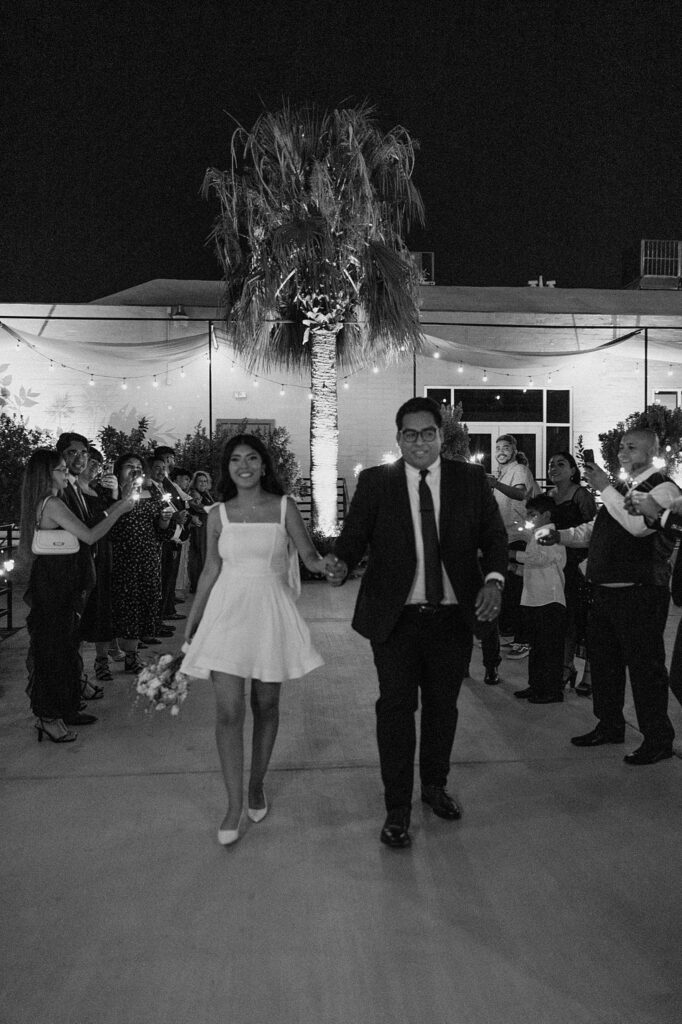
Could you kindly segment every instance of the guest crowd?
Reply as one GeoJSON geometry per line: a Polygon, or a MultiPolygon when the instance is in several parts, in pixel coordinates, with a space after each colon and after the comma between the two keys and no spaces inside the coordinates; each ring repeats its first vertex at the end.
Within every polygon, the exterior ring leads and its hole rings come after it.
{"type": "Polygon", "coordinates": [[[22,498],[21,547],[32,564],[26,599],[29,606],[28,692],[39,736],[61,743],[72,742],[78,737],[73,727],[93,724],[97,720],[86,705],[103,697],[103,684],[112,680],[113,663],[122,662],[123,673],[136,674],[144,667],[138,652],[173,636],[176,621],[186,618],[176,609],[176,587],[183,554],[188,589],[195,590],[205,556],[206,515],[212,504],[210,473],[202,471],[191,474],[174,465],[174,449],[157,447],[149,465],[135,452],[126,452],[111,464],[79,433],[63,433],[54,449],[37,449],[30,457],[24,475],[22,498]],[[66,531],[78,539],[78,549],[70,554],[32,554],[31,549],[36,531],[66,531]],[[81,650],[84,641],[95,645],[94,680],[84,671],[81,650]]]}
{"type": "Polygon", "coordinates": [[[615,484],[588,452],[579,467],[570,451],[554,452],[548,464],[548,488],[542,493],[512,434],[497,438],[494,470],[441,458],[442,418],[439,406],[427,398],[412,398],[395,415],[401,460],[363,472],[333,554],[322,557],[313,547],[294,503],[284,497],[266,449],[250,434],[233,438],[223,450],[220,504],[213,497],[210,473],[174,466],[174,449],[159,446],[148,464],[131,450],[111,464],[78,433],[61,434],[55,449],[38,449],[27,462],[22,493],[21,544],[32,565],[26,600],[29,605],[28,692],[39,738],[63,744],[76,740],[75,728],[96,722],[87,704],[100,699],[117,660],[126,674],[143,669],[140,651],[173,636],[178,620],[178,578],[197,595],[184,631],[193,675],[212,680],[216,694],[218,745],[229,801],[218,839],[226,846],[238,840],[242,823],[244,681],[252,677],[252,705],[257,721],[248,814],[253,822],[267,814],[263,783],[276,733],[280,680],[300,676],[322,663],[293,604],[296,589],[287,559],[297,552],[311,571],[323,572],[332,585],[341,586],[358,561],[366,557],[352,628],[370,640],[378,675],[377,735],[387,815],[380,838],[388,847],[408,846],[416,744],[415,711],[421,702],[419,769],[423,801],[442,819],[459,820],[463,809],[445,789],[458,714],[457,697],[476,639],[481,645],[486,685],[499,685],[502,658],[528,663],[527,684],[512,694],[527,705],[562,704],[568,688],[593,699],[595,727],[570,740],[581,749],[625,742],[625,673],[630,679],[642,743],[623,758],[628,765],[648,765],[672,757],[674,732],[667,712],[669,687],[682,701],[682,628],[678,632],[669,676],[663,640],[671,593],[682,604],[682,559],[670,558],[682,527],[682,492],[657,464],[658,442],[653,430],[639,429],[625,432],[618,451],[624,479],[615,484]],[[79,540],[72,554],[30,553],[34,539],[62,530],[79,540]],[[82,643],[95,644],[94,679],[83,672],[82,643]],[[256,636],[269,636],[267,650],[281,652],[267,669],[256,636]]]}

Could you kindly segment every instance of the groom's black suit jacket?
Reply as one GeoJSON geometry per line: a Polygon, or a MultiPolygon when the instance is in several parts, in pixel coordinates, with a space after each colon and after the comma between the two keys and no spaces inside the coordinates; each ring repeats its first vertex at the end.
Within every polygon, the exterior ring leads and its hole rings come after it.
{"type": "MultiPolygon", "coordinates": [[[[352,568],[369,549],[369,562],[362,579],[352,624],[356,631],[373,641],[382,642],[391,634],[407,601],[415,576],[417,564],[415,540],[404,460],[372,468],[360,473],[356,491],[335,548],[336,555],[352,568]]],[[[482,467],[441,458],[439,533],[441,557],[466,623],[479,634],[492,627],[475,620],[474,603],[486,573],[493,571],[505,577],[507,568],[507,533],[482,467]]]]}

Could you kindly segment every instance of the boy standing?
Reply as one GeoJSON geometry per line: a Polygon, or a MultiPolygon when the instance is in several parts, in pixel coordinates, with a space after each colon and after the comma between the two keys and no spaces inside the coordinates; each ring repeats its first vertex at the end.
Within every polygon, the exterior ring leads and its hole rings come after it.
{"type": "Polygon", "coordinates": [[[524,565],[521,605],[530,645],[528,668],[528,687],[515,692],[514,696],[535,705],[563,702],[563,657],[566,626],[566,613],[564,591],[564,570],[567,555],[560,546],[541,546],[537,541],[544,531],[553,530],[552,515],[556,507],[554,501],[546,495],[542,494],[528,499],[525,504],[527,524],[531,534],[525,551],[509,551],[510,560],[524,565]]]}

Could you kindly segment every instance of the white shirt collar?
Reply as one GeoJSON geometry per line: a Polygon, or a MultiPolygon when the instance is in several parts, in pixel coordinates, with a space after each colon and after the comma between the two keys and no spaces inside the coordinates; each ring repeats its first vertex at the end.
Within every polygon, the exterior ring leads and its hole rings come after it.
{"type": "MultiPolygon", "coordinates": [[[[430,466],[426,467],[430,474],[436,475],[440,471],[441,461],[440,454],[430,466]]],[[[421,470],[405,462],[405,468],[408,475],[414,478],[418,478],[420,476],[421,470]]]]}

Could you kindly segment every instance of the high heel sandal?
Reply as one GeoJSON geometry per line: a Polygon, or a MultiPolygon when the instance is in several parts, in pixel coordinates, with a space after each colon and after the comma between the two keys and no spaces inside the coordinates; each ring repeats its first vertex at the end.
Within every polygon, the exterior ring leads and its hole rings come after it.
{"type": "Polygon", "coordinates": [[[145,667],[145,665],[138,656],[137,651],[125,652],[124,668],[124,672],[137,674],[139,672],[145,667]]]}
{"type": "Polygon", "coordinates": [[[95,675],[97,680],[104,682],[112,681],[114,679],[110,669],[108,656],[106,655],[96,656],[94,663],[95,675]]]}
{"type": "Polygon", "coordinates": [[[44,735],[53,743],[69,743],[75,741],[78,733],[68,730],[61,719],[57,719],[47,722],[47,720],[38,719],[34,726],[38,734],[38,742],[41,743],[44,735]],[[65,732],[55,737],[46,727],[46,722],[49,724],[60,723],[64,726],[65,732]]]}
{"type": "Polygon", "coordinates": [[[243,812],[242,810],[236,829],[218,829],[218,841],[221,845],[226,846],[234,844],[240,837],[240,830],[243,823],[243,812]]]}
{"type": "Polygon", "coordinates": [[[261,822],[266,816],[269,809],[264,790],[263,791],[263,795],[265,802],[265,806],[262,808],[254,808],[248,807],[247,813],[250,820],[255,823],[261,822]]]}
{"type": "Polygon", "coordinates": [[[81,680],[81,696],[85,701],[90,701],[102,699],[104,695],[103,687],[97,686],[89,681],[87,675],[84,675],[81,680]]]}

